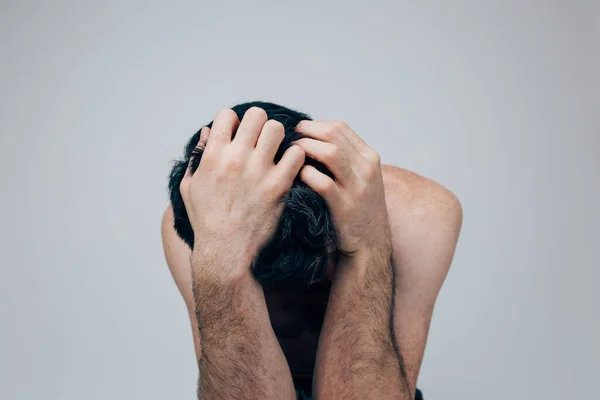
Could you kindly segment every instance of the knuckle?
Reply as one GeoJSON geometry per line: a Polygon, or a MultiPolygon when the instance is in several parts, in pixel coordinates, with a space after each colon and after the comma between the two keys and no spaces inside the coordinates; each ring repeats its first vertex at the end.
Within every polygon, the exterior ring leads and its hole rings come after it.
{"type": "Polygon", "coordinates": [[[297,154],[294,154],[299,164],[303,164],[306,158],[306,153],[304,149],[299,146],[295,145],[297,146],[292,146],[291,150],[295,152],[297,154]]]}
{"type": "Polygon", "coordinates": [[[377,168],[375,165],[371,164],[366,164],[366,165],[363,170],[363,176],[368,180],[370,180],[374,178],[377,174],[377,168]]]}
{"type": "Polygon", "coordinates": [[[337,120],[333,122],[332,125],[339,129],[346,128],[348,125],[343,121],[337,120]]]}
{"type": "Polygon", "coordinates": [[[324,134],[324,136],[326,140],[330,140],[335,138],[338,134],[339,131],[337,127],[338,126],[330,125],[325,129],[324,134]]]}
{"type": "Polygon", "coordinates": [[[244,178],[248,180],[249,181],[255,182],[260,180],[263,173],[259,168],[248,168],[248,169],[244,171],[244,178]]]}
{"type": "Polygon", "coordinates": [[[287,150],[290,151],[288,167],[286,168],[289,170],[299,170],[304,163],[306,158],[305,152],[297,146],[291,146],[293,147],[287,150]]]}
{"type": "Polygon", "coordinates": [[[288,190],[287,186],[283,184],[280,182],[276,182],[272,183],[269,191],[263,195],[266,197],[269,196],[275,198],[273,199],[277,199],[280,198],[286,194],[288,190]]]}
{"type": "Polygon", "coordinates": [[[298,147],[304,151],[307,142],[307,138],[301,138],[296,140],[295,140],[291,147],[298,147]]]}
{"type": "Polygon", "coordinates": [[[326,194],[331,193],[334,189],[334,185],[335,187],[333,180],[329,179],[325,180],[320,184],[320,190],[321,192],[326,194]]]}
{"type": "Polygon", "coordinates": [[[372,149],[367,153],[367,157],[369,161],[373,163],[378,164],[381,162],[381,158],[380,154],[376,151],[372,149]]]}
{"type": "Polygon", "coordinates": [[[366,163],[362,170],[363,170],[363,175],[367,177],[370,177],[374,175],[375,168],[374,167],[371,163],[366,163]]]}
{"type": "Polygon", "coordinates": [[[325,152],[324,159],[325,157],[325,161],[332,161],[336,160],[339,156],[339,151],[338,147],[334,146],[332,146],[325,152]]]}
{"type": "Polygon", "coordinates": [[[276,179],[275,175],[271,174],[264,180],[264,184],[262,190],[263,193],[262,198],[268,198],[272,196],[274,197],[278,197],[285,194],[285,186],[282,179],[276,179]]]}
{"type": "Polygon", "coordinates": [[[243,162],[240,156],[235,156],[237,155],[233,154],[225,160],[225,168],[228,170],[233,171],[237,171],[241,170],[243,166],[243,162]]]}

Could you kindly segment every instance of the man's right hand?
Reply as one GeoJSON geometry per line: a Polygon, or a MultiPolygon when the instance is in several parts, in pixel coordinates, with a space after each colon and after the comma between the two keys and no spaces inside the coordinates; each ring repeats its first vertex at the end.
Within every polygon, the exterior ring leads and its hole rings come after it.
{"type": "Polygon", "coordinates": [[[195,235],[194,256],[205,257],[220,254],[232,262],[221,264],[219,270],[202,272],[225,280],[238,278],[250,274],[250,264],[261,248],[274,234],[284,206],[281,200],[288,191],[304,162],[305,152],[298,146],[290,146],[278,163],[274,164],[274,157],[284,137],[284,127],[280,122],[268,119],[265,111],[255,106],[247,111],[240,123],[235,112],[229,109],[223,110],[217,114],[210,132],[205,131],[202,135],[206,143],[199,167],[193,175],[188,172],[180,184],[180,191],[195,235]]]}
{"type": "Polygon", "coordinates": [[[206,143],[199,166],[193,175],[188,172],[179,187],[195,237],[191,273],[201,351],[199,362],[200,375],[198,393],[200,399],[260,398],[295,399],[293,383],[287,362],[271,326],[263,291],[251,275],[250,264],[262,247],[273,235],[284,206],[281,198],[287,193],[304,162],[305,153],[299,146],[293,146],[286,151],[279,162],[275,164],[274,157],[284,137],[284,128],[278,121],[269,121],[264,109],[252,108],[245,112],[241,124],[233,110],[223,110],[216,116],[210,132],[205,129],[201,134],[200,147],[206,143]]]}

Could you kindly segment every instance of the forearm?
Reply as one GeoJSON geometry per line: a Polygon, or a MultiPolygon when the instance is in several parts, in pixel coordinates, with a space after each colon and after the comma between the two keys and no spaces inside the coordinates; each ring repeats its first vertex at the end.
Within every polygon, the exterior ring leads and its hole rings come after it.
{"type": "Polygon", "coordinates": [[[326,316],[319,344],[314,386],[317,397],[325,399],[333,398],[356,399],[370,398],[387,399],[410,399],[410,394],[406,380],[401,357],[393,334],[392,323],[392,308],[394,277],[390,259],[383,252],[379,254],[373,252],[357,258],[341,258],[332,288],[326,316]]]}
{"type": "MultiPolygon", "coordinates": [[[[193,285],[201,347],[201,356],[199,360],[199,370],[198,397],[202,399],[223,399],[296,398],[288,365],[270,324],[266,305],[261,287],[250,275],[233,280],[204,276],[207,260],[204,258],[192,264],[193,285]]],[[[221,269],[219,258],[212,258],[210,267],[212,271],[221,269]]]]}

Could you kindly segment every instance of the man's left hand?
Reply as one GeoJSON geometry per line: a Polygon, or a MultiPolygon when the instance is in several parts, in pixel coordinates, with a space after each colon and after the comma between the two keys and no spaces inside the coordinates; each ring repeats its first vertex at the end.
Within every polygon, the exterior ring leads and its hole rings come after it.
{"type": "Polygon", "coordinates": [[[374,250],[381,251],[387,258],[391,253],[390,232],[385,200],[379,153],[371,148],[344,122],[322,122],[305,120],[299,123],[296,130],[306,136],[295,143],[305,150],[306,155],[324,164],[334,174],[334,179],[322,173],[312,166],[307,165],[302,168],[299,178],[324,198],[329,207],[338,232],[338,248],[344,255],[353,256],[374,250]]]}

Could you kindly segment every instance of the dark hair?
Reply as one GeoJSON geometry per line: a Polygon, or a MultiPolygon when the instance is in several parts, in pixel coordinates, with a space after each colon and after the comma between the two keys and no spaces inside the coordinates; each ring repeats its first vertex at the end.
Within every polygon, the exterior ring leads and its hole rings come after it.
{"type": "MultiPolygon", "coordinates": [[[[259,283],[285,282],[292,284],[305,284],[313,278],[322,278],[328,257],[328,252],[335,242],[335,229],[327,206],[323,198],[296,177],[290,190],[284,198],[285,209],[280,219],[277,230],[273,237],[262,249],[252,265],[252,272],[259,283]]],[[[189,141],[185,147],[183,159],[176,161],[170,173],[169,184],[170,199],[174,214],[174,227],[178,235],[193,249],[194,235],[179,189],[179,185],[185,174],[188,164],[192,173],[196,171],[202,156],[202,149],[196,149],[200,134],[200,129],[189,141]]],[[[301,120],[311,120],[309,115],[272,103],[256,101],[237,105],[231,108],[241,121],[246,111],[254,106],[262,108],[267,114],[268,118],[281,122],[285,129],[285,136],[275,157],[275,162],[279,161],[285,150],[291,146],[291,142],[303,136],[294,129],[301,120]]],[[[307,157],[305,164],[312,165],[325,174],[333,176],[323,164],[307,157]]],[[[212,122],[206,126],[212,127],[212,122]]]]}

